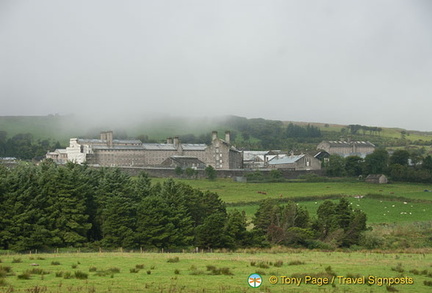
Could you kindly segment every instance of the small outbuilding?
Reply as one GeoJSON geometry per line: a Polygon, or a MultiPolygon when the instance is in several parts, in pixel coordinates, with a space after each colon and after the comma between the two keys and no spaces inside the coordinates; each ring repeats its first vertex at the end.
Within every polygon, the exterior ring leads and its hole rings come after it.
{"type": "Polygon", "coordinates": [[[387,177],[383,174],[371,174],[366,177],[365,182],[379,184],[387,184],[388,182],[388,181],[387,177]]]}
{"type": "Polygon", "coordinates": [[[170,167],[174,168],[179,167],[183,168],[204,169],[206,166],[204,162],[195,157],[179,156],[172,156],[168,158],[161,164],[161,165],[165,167],[170,167]]]}

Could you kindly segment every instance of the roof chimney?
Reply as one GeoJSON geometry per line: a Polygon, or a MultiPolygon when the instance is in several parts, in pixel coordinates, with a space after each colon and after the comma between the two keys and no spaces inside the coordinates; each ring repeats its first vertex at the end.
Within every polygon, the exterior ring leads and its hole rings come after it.
{"type": "Polygon", "coordinates": [[[100,134],[100,138],[102,141],[106,141],[107,139],[106,132],[101,132],[100,134]]]}
{"type": "Polygon", "coordinates": [[[173,144],[173,140],[170,136],[168,139],[167,137],[167,142],[165,143],[169,144],[173,144]]]}
{"type": "Polygon", "coordinates": [[[230,143],[230,131],[226,131],[225,134],[225,140],[229,145],[230,143]]]}
{"type": "Polygon", "coordinates": [[[174,142],[173,140],[174,146],[174,147],[178,147],[179,143],[179,137],[174,137],[174,142]]]}
{"type": "Polygon", "coordinates": [[[112,147],[113,145],[113,133],[112,131],[108,131],[104,134],[106,134],[106,138],[108,147],[112,147]]]}
{"type": "Polygon", "coordinates": [[[218,132],[216,131],[212,131],[212,141],[217,139],[218,137],[218,132]]]}

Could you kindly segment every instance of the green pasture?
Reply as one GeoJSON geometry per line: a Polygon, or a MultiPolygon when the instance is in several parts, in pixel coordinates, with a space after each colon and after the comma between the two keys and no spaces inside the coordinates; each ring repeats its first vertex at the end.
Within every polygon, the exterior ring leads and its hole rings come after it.
{"type": "MultiPolygon", "coordinates": [[[[230,179],[219,179],[214,181],[206,180],[189,180],[183,179],[178,180],[199,189],[203,191],[207,190],[218,193],[221,198],[227,203],[250,202],[257,202],[266,198],[287,198],[314,197],[336,195],[345,195],[350,196],[372,194],[377,194],[394,197],[405,197],[411,199],[432,200],[432,192],[424,192],[424,190],[432,190],[432,184],[420,184],[406,183],[384,184],[380,185],[354,181],[350,182],[294,182],[272,183],[245,183],[235,182],[230,179]]],[[[160,179],[154,178],[153,183],[166,181],[166,179],[160,179]]]]}
{"type": "Polygon", "coordinates": [[[344,252],[324,252],[300,250],[274,250],[266,252],[251,250],[235,253],[173,253],[169,254],[155,253],[75,253],[19,255],[2,255],[0,287],[0,292],[216,292],[387,292],[387,287],[379,284],[380,278],[412,278],[413,285],[396,285],[391,288],[404,292],[431,292],[431,287],[424,284],[432,281],[432,255],[428,253],[398,253],[344,252]],[[281,276],[309,276],[315,278],[327,278],[330,282],[334,276],[334,285],[304,284],[304,278],[299,286],[291,284],[281,284],[281,276]],[[359,278],[373,276],[374,283],[370,285],[350,284],[342,284],[342,277],[359,278]],[[257,273],[262,276],[263,282],[260,288],[250,288],[247,282],[249,274],[257,273]],[[270,276],[276,276],[277,284],[270,284],[269,280],[270,276]]]}
{"type": "MultiPolygon", "coordinates": [[[[428,203],[418,202],[400,201],[366,198],[358,199],[351,197],[348,199],[354,209],[359,209],[366,213],[367,217],[367,221],[369,224],[384,223],[398,223],[409,222],[432,221],[432,202],[428,203]]],[[[311,201],[298,202],[299,205],[307,208],[311,216],[315,216],[317,208],[322,204],[324,200],[313,200],[311,201]]],[[[246,213],[248,219],[252,219],[258,207],[257,203],[252,205],[246,205],[242,206],[228,207],[228,210],[237,209],[246,213]]],[[[337,204],[338,200],[331,200],[337,204]]]]}

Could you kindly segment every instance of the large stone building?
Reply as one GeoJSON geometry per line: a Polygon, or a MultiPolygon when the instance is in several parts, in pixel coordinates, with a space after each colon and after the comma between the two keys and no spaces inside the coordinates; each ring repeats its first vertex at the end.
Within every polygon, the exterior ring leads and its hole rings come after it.
{"type": "MultiPolygon", "coordinates": [[[[58,150],[47,153],[46,157],[61,163],[58,159],[67,157],[67,161],[75,162],[80,164],[85,163],[90,165],[107,166],[127,166],[158,167],[167,166],[167,159],[172,158],[171,162],[177,162],[183,157],[189,161],[194,158],[206,165],[210,165],[217,169],[237,169],[242,168],[242,154],[230,142],[230,132],[225,132],[225,139],[220,139],[216,131],[212,132],[212,141],[210,145],[202,144],[187,144],[181,143],[178,137],[167,139],[166,143],[143,143],[139,140],[121,140],[113,139],[113,132],[110,131],[101,133],[100,139],[87,139],[71,138],[69,147],[64,150],[58,150]]],[[[204,165],[200,163],[195,168],[199,168],[204,165]]]]}
{"type": "Polygon", "coordinates": [[[300,171],[321,170],[321,161],[314,157],[308,154],[304,154],[296,155],[292,154],[285,157],[279,158],[275,158],[269,161],[268,164],[270,168],[278,169],[282,169],[294,171],[300,171]]]}
{"type": "Polygon", "coordinates": [[[352,156],[358,156],[363,158],[367,155],[373,153],[375,149],[375,145],[368,141],[353,141],[347,140],[349,141],[324,141],[320,143],[316,149],[325,151],[331,155],[334,154],[339,155],[343,157],[352,156]]]}

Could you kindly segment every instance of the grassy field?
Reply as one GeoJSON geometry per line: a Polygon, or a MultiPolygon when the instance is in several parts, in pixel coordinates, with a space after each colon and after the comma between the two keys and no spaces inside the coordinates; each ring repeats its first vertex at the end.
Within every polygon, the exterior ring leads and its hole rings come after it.
{"type": "Polygon", "coordinates": [[[412,278],[413,285],[395,285],[394,288],[400,292],[430,292],[432,288],[423,282],[432,282],[432,255],[425,253],[389,253],[355,252],[351,253],[290,250],[260,253],[250,250],[249,252],[227,253],[180,253],[172,254],[150,253],[75,253],[19,255],[2,255],[1,271],[3,276],[0,280],[0,292],[387,292],[386,286],[378,284],[379,278],[412,278]],[[300,285],[282,284],[281,276],[323,278],[318,280],[331,282],[334,275],[334,285],[305,284],[305,278],[300,285]],[[342,284],[342,277],[360,278],[365,277],[367,281],[369,276],[375,276],[373,285],[342,284]],[[249,274],[259,273],[264,281],[259,289],[249,287],[247,283],[249,274]],[[270,284],[269,280],[270,276],[276,276],[277,284],[270,284]]]}
{"type": "MultiPolygon", "coordinates": [[[[386,223],[400,223],[424,221],[428,221],[432,220],[432,203],[424,203],[400,201],[395,201],[376,199],[363,198],[361,199],[349,198],[349,200],[352,205],[353,209],[359,209],[365,212],[367,216],[367,221],[369,224],[386,223]]],[[[298,202],[299,205],[307,208],[310,215],[316,215],[316,210],[323,202],[323,200],[317,200],[313,201],[298,202]]],[[[248,218],[251,219],[258,208],[258,204],[253,205],[246,205],[242,206],[228,207],[228,210],[236,209],[245,211],[248,218]]],[[[332,200],[337,204],[338,200],[332,200]]]]}
{"type": "MultiPolygon", "coordinates": [[[[350,196],[372,194],[378,194],[387,195],[393,197],[405,197],[411,199],[428,200],[432,201],[432,192],[424,192],[424,190],[432,190],[432,184],[419,184],[403,183],[380,185],[361,182],[321,182],[317,183],[311,182],[262,183],[243,183],[235,182],[230,179],[219,179],[215,181],[203,180],[178,180],[204,191],[208,190],[213,192],[217,192],[222,199],[227,203],[246,202],[256,202],[266,198],[297,198],[315,196],[346,195],[350,196]]],[[[162,182],[166,179],[158,179],[154,178],[153,182],[162,182]]]]}

